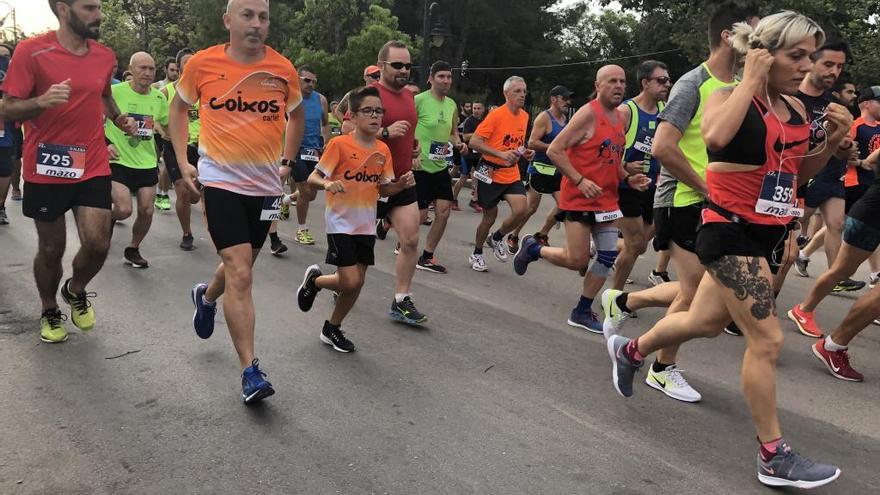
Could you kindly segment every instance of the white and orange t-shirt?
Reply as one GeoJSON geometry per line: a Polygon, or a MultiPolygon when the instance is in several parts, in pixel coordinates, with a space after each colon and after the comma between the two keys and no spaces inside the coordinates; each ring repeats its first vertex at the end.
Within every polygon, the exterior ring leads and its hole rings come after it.
{"type": "Polygon", "coordinates": [[[345,190],[341,193],[327,193],[325,216],[327,234],[374,235],[375,230],[377,203],[379,196],[379,186],[391,182],[394,178],[393,163],[390,149],[384,142],[377,140],[372,148],[367,148],[357,142],[352,134],[347,134],[335,138],[328,143],[316,168],[330,181],[342,181],[345,190]]]}
{"type": "Polygon", "coordinates": [[[199,180],[203,185],[222,189],[248,196],[276,196],[282,194],[278,165],[282,151],[287,114],[296,108],[302,101],[298,75],[292,63],[270,47],[266,47],[264,60],[253,64],[243,64],[232,59],[226,53],[227,45],[217,45],[198,52],[189,60],[176,86],[177,96],[189,105],[198,103],[201,126],[199,141],[199,180]]]}
{"type": "MultiPolygon", "coordinates": [[[[526,145],[526,132],[530,115],[523,109],[519,109],[516,115],[512,113],[508,105],[504,104],[489,113],[476,129],[475,134],[483,138],[488,146],[500,152],[505,152],[518,149],[526,145]]],[[[516,163],[509,165],[502,160],[491,155],[485,154],[482,159],[501,167],[494,170],[493,181],[500,184],[511,184],[520,180],[519,168],[516,163]]]]}

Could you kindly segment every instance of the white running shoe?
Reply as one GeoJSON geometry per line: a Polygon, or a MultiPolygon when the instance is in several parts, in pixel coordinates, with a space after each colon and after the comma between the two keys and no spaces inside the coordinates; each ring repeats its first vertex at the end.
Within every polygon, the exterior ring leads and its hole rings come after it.
{"type": "Polygon", "coordinates": [[[470,254],[469,260],[472,269],[479,272],[486,272],[487,268],[485,260],[483,254],[470,254]]]}
{"type": "Polygon", "coordinates": [[[494,256],[499,262],[506,263],[508,260],[508,250],[504,239],[496,242],[491,235],[487,238],[487,242],[491,248],[492,247],[494,256]]]}
{"type": "Polygon", "coordinates": [[[675,365],[671,365],[661,372],[654,372],[653,367],[649,367],[646,379],[646,384],[664,393],[668,396],[675,399],[686,402],[696,402],[700,401],[702,397],[696,390],[691,387],[682,374],[682,370],[679,370],[675,365]]]}

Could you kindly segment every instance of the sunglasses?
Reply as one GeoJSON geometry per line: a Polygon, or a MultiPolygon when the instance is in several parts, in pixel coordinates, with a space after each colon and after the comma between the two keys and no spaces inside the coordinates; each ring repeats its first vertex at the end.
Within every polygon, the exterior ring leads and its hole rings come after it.
{"type": "Polygon", "coordinates": [[[374,80],[379,80],[380,78],[380,73],[376,73],[369,74],[366,76],[374,80]]]}
{"type": "Polygon", "coordinates": [[[662,76],[660,77],[653,77],[648,79],[650,80],[654,80],[658,82],[659,84],[664,85],[670,82],[672,80],[668,77],[662,76]]]}
{"type": "Polygon", "coordinates": [[[367,107],[359,109],[354,113],[359,113],[364,116],[369,117],[381,117],[385,114],[385,110],[383,108],[375,107],[367,107]]]}
{"type": "Polygon", "coordinates": [[[393,69],[397,70],[406,69],[404,70],[409,70],[411,69],[413,65],[412,63],[394,62],[386,62],[384,63],[392,67],[393,69]]]}
{"type": "Polygon", "coordinates": [[[301,80],[308,84],[315,84],[317,83],[317,79],[305,78],[301,78],[301,80]]]}

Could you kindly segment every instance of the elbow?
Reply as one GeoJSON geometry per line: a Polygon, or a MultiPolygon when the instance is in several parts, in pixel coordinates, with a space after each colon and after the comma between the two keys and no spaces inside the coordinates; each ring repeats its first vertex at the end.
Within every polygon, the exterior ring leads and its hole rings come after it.
{"type": "Polygon", "coordinates": [[[730,140],[730,136],[720,136],[718,132],[714,132],[711,130],[707,130],[703,132],[703,139],[707,149],[712,151],[716,151],[720,150],[729,144],[730,140]]]}

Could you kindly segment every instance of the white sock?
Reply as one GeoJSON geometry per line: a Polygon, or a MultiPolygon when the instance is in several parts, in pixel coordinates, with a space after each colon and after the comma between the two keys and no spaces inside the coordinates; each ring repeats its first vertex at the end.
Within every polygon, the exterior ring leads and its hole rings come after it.
{"type": "Polygon", "coordinates": [[[216,301],[212,302],[208,301],[205,296],[204,294],[200,297],[202,297],[202,302],[207,305],[212,306],[216,304],[216,301]]]}
{"type": "Polygon", "coordinates": [[[308,230],[308,228],[306,224],[299,224],[298,229],[299,230],[308,230]]]}
{"type": "Polygon", "coordinates": [[[800,260],[809,259],[809,256],[807,256],[804,250],[799,250],[799,258],[802,259],[800,260]]]}
{"type": "Polygon", "coordinates": [[[825,338],[824,348],[828,351],[835,352],[844,350],[848,349],[848,346],[842,346],[838,344],[834,343],[830,336],[825,338]]]}
{"type": "Polygon", "coordinates": [[[871,278],[875,279],[879,277],[880,277],[880,271],[876,272],[872,272],[871,274],[871,278]]]}
{"type": "Polygon", "coordinates": [[[402,302],[406,297],[411,296],[411,294],[409,293],[396,293],[395,296],[395,301],[398,303],[402,302]]]}

